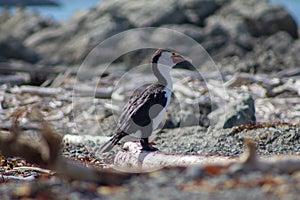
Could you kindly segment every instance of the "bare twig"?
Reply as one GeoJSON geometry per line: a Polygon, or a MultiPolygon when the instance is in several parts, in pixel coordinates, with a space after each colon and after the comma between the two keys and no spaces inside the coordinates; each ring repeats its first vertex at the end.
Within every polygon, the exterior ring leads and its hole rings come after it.
{"type": "Polygon", "coordinates": [[[19,85],[29,83],[30,79],[31,78],[25,75],[7,75],[4,77],[0,77],[0,85],[2,84],[19,85]]]}
{"type": "Polygon", "coordinates": [[[59,93],[61,93],[63,92],[62,88],[48,88],[44,87],[30,86],[25,86],[25,85],[18,88],[14,88],[12,91],[16,93],[30,93],[43,96],[55,96],[59,93]]]}
{"type": "Polygon", "coordinates": [[[5,182],[11,180],[27,181],[31,181],[35,179],[34,175],[29,176],[25,177],[12,176],[8,176],[2,175],[0,177],[0,183],[3,182],[5,182]]]}
{"type": "Polygon", "coordinates": [[[52,175],[56,173],[50,170],[46,169],[45,169],[38,167],[22,166],[24,167],[14,167],[13,170],[10,171],[22,171],[27,170],[34,171],[46,174],[48,174],[52,175]]]}

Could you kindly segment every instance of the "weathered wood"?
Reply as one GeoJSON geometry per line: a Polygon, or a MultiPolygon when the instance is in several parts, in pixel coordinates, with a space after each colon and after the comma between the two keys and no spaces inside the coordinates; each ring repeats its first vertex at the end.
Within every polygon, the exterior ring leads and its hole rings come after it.
{"type": "Polygon", "coordinates": [[[11,176],[1,175],[0,178],[0,183],[9,181],[10,180],[25,181],[31,181],[35,179],[35,176],[33,175],[27,177],[23,177],[11,176]]]}
{"type": "Polygon", "coordinates": [[[12,171],[22,171],[26,170],[30,171],[34,171],[46,174],[54,174],[54,172],[50,170],[41,168],[39,167],[32,167],[28,166],[24,166],[22,167],[14,167],[13,170],[9,170],[12,171]]]}
{"type": "Polygon", "coordinates": [[[200,166],[214,164],[224,164],[224,163],[228,164],[238,160],[234,158],[226,156],[208,156],[196,155],[170,154],[166,154],[160,151],[151,152],[149,151],[141,150],[142,148],[139,142],[126,142],[123,147],[123,150],[120,150],[116,155],[114,159],[114,168],[120,170],[124,171],[139,172],[144,172],[156,170],[166,167],[177,167],[200,166]]]}
{"type": "Polygon", "coordinates": [[[70,76],[73,71],[73,69],[69,68],[71,69],[68,69],[64,72],[57,75],[57,76],[53,81],[50,86],[51,87],[57,87],[61,86],[63,82],[64,82],[66,78],[70,76]]]}
{"type": "Polygon", "coordinates": [[[30,82],[30,77],[25,74],[23,75],[8,75],[0,77],[0,85],[3,84],[18,85],[25,84],[30,82]]]}
{"type": "Polygon", "coordinates": [[[75,86],[74,88],[75,94],[82,96],[86,96],[98,98],[111,98],[112,92],[113,92],[113,88],[112,87],[104,88],[94,88],[87,86],[75,86]]]}
{"type": "Polygon", "coordinates": [[[267,87],[270,87],[276,85],[280,83],[280,79],[278,78],[276,78],[270,79],[268,76],[256,74],[255,75],[246,73],[237,73],[239,74],[235,74],[230,80],[225,83],[225,87],[230,88],[239,86],[244,85],[255,83],[260,83],[267,87]]]}
{"type": "Polygon", "coordinates": [[[124,150],[119,151],[115,157],[114,162],[115,168],[119,170],[131,172],[144,172],[156,170],[165,167],[175,167],[179,166],[190,167],[188,166],[199,167],[211,166],[220,167],[220,166],[227,167],[231,171],[235,169],[248,171],[255,170],[266,172],[276,171],[274,172],[291,173],[300,170],[300,155],[290,156],[276,156],[278,155],[270,156],[257,156],[256,151],[256,143],[252,139],[244,138],[245,149],[245,153],[238,157],[214,156],[188,155],[171,155],[158,151],[154,152],[142,151],[141,147],[138,143],[130,142],[125,143],[124,150]],[[238,164],[241,167],[237,167],[238,164]]]}
{"type": "Polygon", "coordinates": [[[111,137],[101,136],[83,135],[75,135],[68,134],[64,135],[62,140],[64,144],[68,144],[75,145],[84,144],[86,142],[91,143],[91,142],[96,144],[97,145],[101,145],[108,141],[111,137]]]}
{"type": "Polygon", "coordinates": [[[283,70],[275,74],[275,77],[289,77],[296,76],[300,76],[300,69],[299,67],[294,69],[289,69],[283,70]]]}
{"type": "Polygon", "coordinates": [[[61,88],[51,88],[45,87],[29,86],[25,85],[17,88],[13,88],[12,91],[12,92],[17,93],[30,93],[42,96],[56,96],[58,94],[63,92],[63,89],[61,88]]]}

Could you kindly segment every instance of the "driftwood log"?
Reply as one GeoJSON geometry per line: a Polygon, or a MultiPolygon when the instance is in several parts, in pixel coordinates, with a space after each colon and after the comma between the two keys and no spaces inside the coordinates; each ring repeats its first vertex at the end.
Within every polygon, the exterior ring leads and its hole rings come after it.
{"type": "Polygon", "coordinates": [[[118,152],[114,160],[115,169],[136,172],[144,172],[156,170],[165,167],[187,167],[191,166],[200,168],[209,166],[220,167],[227,167],[229,170],[233,168],[246,171],[252,171],[254,170],[266,172],[272,172],[291,173],[300,170],[300,155],[285,155],[265,156],[259,157],[256,153],[256,144],[251,138],[244,138],[245,149],[245,153],[240,156],[235,158],[223,156],[212,156],[190,155],[170,155],[159,151],[155,152],[149,152],[141,150],[141,146],[138,143],[130,142],[125,143],[124,149],[118,152]]]}
{"type": "Polygon", "coordinates": [[[166,167],[177,167],[200,166],[215,164],[219,165],[221,163],[225,164],[229,164],[237,161],[239,159],[225,156],[204,156],[200,155],[166,154],[160,151],[151,152],[142,150],[140,143],[134,142],[126,142],[123,147],[123,149],[119,151],[116,155],[114,159],[114,168],[120,170],[124,171],[139,172],[143,172],[157,170],[166,167]]]}
{"type": "MultiPolygon", "coordinates": [[[[256,153],[257,148],[255,142],[249,138],[244,138],[245,149],[245,153],[238,157],[220,156],[187,155],[179,154],[167,154],[160,151],[152,152],[141,150],[141,145],[137,142],[126,142],[121,150],[117,152],[114,158],[112,167],[117,170],[129,172],[146,172],[161,169],[165,167],[188,167],[192,166],[201,168],[206,166],[229,167],[239,165],[239,169],[249,170],[270,171],[277,171],[285,173],[289,173],[300,170],[300,155],[284,155],[262,156],[258,156],[256,153]]],[[[64,137],[64,143],[77,145],[83,142],[88,143],[97,141],[97,145],[102,145],[99,143],[104,143],[110,139],[110,137],[98,136],[88,136],[66,135],[64,137]]]]}

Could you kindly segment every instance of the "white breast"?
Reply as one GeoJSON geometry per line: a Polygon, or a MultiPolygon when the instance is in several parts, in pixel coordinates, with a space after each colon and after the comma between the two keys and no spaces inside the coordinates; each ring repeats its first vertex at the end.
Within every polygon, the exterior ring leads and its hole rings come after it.
{"type": "Polygon", "coordinates": [[[170,90],[166,88],[165,91],[166,91],[166,95],[167,101],[166,105],[162,110],[153,120],[152,126],[153,130],[157,129],[157,128],[162,121],[165,115],[166,111],[167,108],[170,102],[171,96],[171,92],[170,90]]]}

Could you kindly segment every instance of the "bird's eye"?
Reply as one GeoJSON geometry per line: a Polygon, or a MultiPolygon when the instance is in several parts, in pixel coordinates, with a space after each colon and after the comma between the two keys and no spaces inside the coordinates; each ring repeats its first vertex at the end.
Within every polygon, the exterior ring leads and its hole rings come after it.
{"type": "Polygon", "coordinates": [[[177,53],[172,53],[172,55],[176,57],[179,56],[181,56],[177,53]]]}

